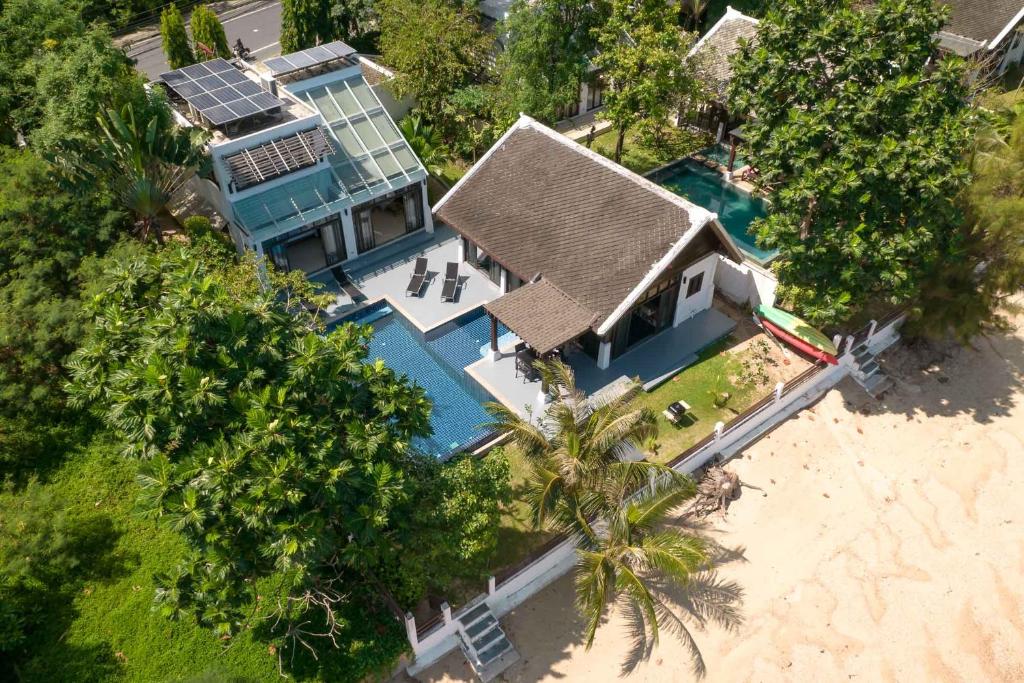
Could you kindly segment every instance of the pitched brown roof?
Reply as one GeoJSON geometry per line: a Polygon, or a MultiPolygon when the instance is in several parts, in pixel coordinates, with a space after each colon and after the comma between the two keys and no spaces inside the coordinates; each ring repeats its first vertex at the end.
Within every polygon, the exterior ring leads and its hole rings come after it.
{"type": "Polygon", "coordinates": [[[943,30],[946,32],[990,44],[1024,8],[1024,3],[1020,0],[940,0],[941,3],[950,7],[951,13],[943,30]]]}
{"type": "Polygon", "coordinates": [[[589,330],[594,320],[594,314],[579,305],[549,281],[542,279],[527,284],[485,305],[485,309],[494,315],[539,354],[545,354],[589,330]]]}
{"type": "Polygon", "coordinates": [[[678,242],[687,241],[712,219],[712,214],[592,152],[524,116],[435,208],[435,215],[483,249],[510,272],[527,281],[539,274],[594,318],[595,326],[611,315],[678,242]]]}
{"type": "Polygon", "coordinates": [[[698,43],[690,53],[702,56],[708,76],[719,91],[723,91],[732,77],[732,69],[728,59],[739,50],[740,38],[751,41],[756,37],[757,20],[730,8],[725,14],[698,43]]]}

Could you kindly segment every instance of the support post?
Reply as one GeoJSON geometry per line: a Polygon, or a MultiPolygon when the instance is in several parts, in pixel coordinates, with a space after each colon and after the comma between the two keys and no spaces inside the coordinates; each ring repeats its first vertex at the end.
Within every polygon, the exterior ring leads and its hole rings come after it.
{"type": "Polygon", "coordinates": [[[776,384],[775,389],[775,402],[777,403],[781,401],[785,384],[781,381],[776,384]]]}
{"type": "Polygon", "coordinates": [[[431,208],[429,204],[427,181],[425,179],[420,182],[422,207],[425,229],[428,234],[434,234],[434,225],[431,208]]]}
{"type": "Polygon", "coordinates": [[[414,650],[415,651],[419,644],[415,620],[414,616],[409,612],[405,612],[405,625],[408,639],[414,650]]]}
{"type": "Polygon", "coordinates": [[[853,335],[847,335],[846,340],[845,352],[848,353],[853,350],[854,339],[853,335]]]}
{"type": "Polygon", "coordinates": [[[495,315],[489,313],[490,321],[490,348],[489,359],[494,363],[500,356],[498,345],[498,321],[495,315]]]}
{"type": "Polygon", "coordinates": [[[872,319],[870,323],[867,339],[870,340],[874,335],[876,331],[877,325],[877,321],[872,319]]]}
{"type": "Polygon", "coordinates": [[[736,154],[736,140],[735,136],[730,136],[730,151],[727,169],[726,177],[727,181],[732,179],[736,154]]]}
{"type": "Polygon", "coordinates": [[[600,342],[597,359],[597,367],[603,370],[609,368],[611,357],[611,341],[605,339],[600,342]]]}
{"type": "Polygon", "coordinates": [[[493,596],[496,592],[496,579],[493,575],[488,577],[488,595],[493,596]]]}
{"type": "Polygon", "coordinates": [[[715,425],[715,440],[720,441],[722,437],[724,429],[724,422],[718,421],[715,425]]]}
{"type": "Polygon", "coordinates": [[[840,350],[842,342],[842,334],[835,334],[832,340],[833,344],[837,350],[840,350]]]}
{"type": "Polygon", "coordinates": [[[446,625],[451,623],[452,619],[451,609],[448,603],[443,601],[440,606],[444,623],[446,625]]]}

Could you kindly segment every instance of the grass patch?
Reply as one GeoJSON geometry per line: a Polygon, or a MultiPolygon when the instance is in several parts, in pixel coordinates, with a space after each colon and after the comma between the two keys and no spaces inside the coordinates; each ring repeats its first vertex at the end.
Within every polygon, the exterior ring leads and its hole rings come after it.
{"type": "MultiPolygon", "coordinates": [[[[136,513],[135,461],[119,456],[117,445],[100,439],[70,458],[44,483],[64,505],[69,516],[89,531],[90,555],[40,607],[46,618],[29,635],[26,654],[17,662],[22,681],[261,681],[282,680],[277,671],[277,657],[257,635],[247,630],[226,643],[190,620],[172,621],[153,609],[154,575],[171,570],[186,550],[185,542],[175,533],[136,513]]],[[[386,614],[374,624],[360,613],[352,616],[347,651],[328,651],[318,663],[296,661],[296,672],[289,680],[352,680],[367,640],[365,634],[373,628],[376,639],[395,644],[395,658],[405,646],[403,629],[386,614]]],[[[20,490],[0,492],[0,520],[20,503],[20,490]]]]}
{"type": "Polygon", "coordinates": [[[552,537],[554,533],[535,530],[533,525],[530,507],[526,494],[528,471],[520,454],[514,446],[506,446],[504,451],[508,458],[511,468],[510,474],[513,496],[512,504],[503,509],[498,534],[498,549],[492,564],[492,573],[519,561],[552,537]]]}
{"type": "MultiPolygon", "coordinates": [[[[635,131],[628,131],[624,143],[621,164],[640,175],[672,161],[683,158],[712,143],[711,134],[695,132],[685,128],[668,127],[666,131],[665,139],[659,144],[652,144],[644,139],[635,131]]],[[[617,137],[615,131],[608,131],[594,138],[592,149],[610,159],[614,159],[614,154],[617,137]]]]}
{"type": "Polygon", "coordinates": [[[727,422],[759,399],[768,389],[737,380],[742,371],[742,355],[727,352],[735,342],[731,336],[700,351],[697,362],[651,392],[641,392],[635,400],[637,405],[649,407],[657,416],[659,451],[651,459],[660,462],[667,462],[713,431],[717,421],[727,422]],[[677,426],[669,422],[662,413],[669,404],[680,399],[692,406],[688,416],[677,426]],[[715,395],[728,392],[732,395],[724,406],[715,406],[715,395]]]}

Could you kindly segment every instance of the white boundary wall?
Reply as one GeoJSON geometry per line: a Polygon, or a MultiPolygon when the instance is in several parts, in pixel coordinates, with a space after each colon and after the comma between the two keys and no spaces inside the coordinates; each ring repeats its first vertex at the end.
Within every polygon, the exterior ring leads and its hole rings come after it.
{"type": "Polygon", "coordinates": [[[720,256],[719,263],[714,279],[716,289],[730,300],[741,305],[749,305],[753,307],[759,304],[773,305],[775,300],[775,292],[777,281],[769,271],[749,261],[739,264],[720,256]]]}
{"type": "MultiPolygon", "coordinates": [[[[416,659],[406,670],[413,676],[428,667],[457,646],[457,618],[484,600],[496,617],[500,618],[574,568],[576,556],[574,545],[569,539],[551,550],[501,584],[496,586],[493,576],[489,581],[488,592],[478,596],[454,613],[444,609],[444,619],[421,637],[417,637],[415,621],[411,615],[406,615],[406,628],[416,659]]],[[[786,419],[815,401],[851,372],[854,362],[852,351],[853,336],[842,341],[843,352],[838,365],[826,367],[786,394],[778,390],[775,400],[727,429],[719,422],[715,439],[674,467],[679,472],[692,473],[714,459],[729,458],[786,419]]],[[[878,353],[899,340],[898,327],[905,318],[901,316],[868,334],[867,344],[872,353],[878,353]]]]}

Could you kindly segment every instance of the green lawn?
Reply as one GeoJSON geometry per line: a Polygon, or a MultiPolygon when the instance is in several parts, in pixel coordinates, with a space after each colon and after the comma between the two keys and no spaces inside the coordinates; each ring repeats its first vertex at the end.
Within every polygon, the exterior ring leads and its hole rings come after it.
{"type": "Polygon", "coordinates": [[[641,392],[636,399],[637,404],[649,407],[657,416],[659,450],[654,460],[667,462],[710,433],[717,421],[727,422],[740,412],[761,398],[770,389],[737,381],[742,369],[742,357],[726,350],[736,342],[730,337],[716,343],[700,352],[697,362],[651,392],[641,392]],[[672,424],[661,414],[669,404],[681,398],[693,408],[679,427],[672,424]],[[715,405],[715,395],[727,391],[732,395],[722,408],[715,405]]]}
{"type": "MultiPolygon", "coordinates": [[[[247,632],[235,637],[228,648],[213,633],[189,620],[171,621],[153,609],[154,574],[170,571],[186,548],[179,536],[138,515],[134,506],[137,490],[134,462],[117,454],[115,445],[99,441],[84,452],[75,454],[46,483],[76,521],[76,529],[88,530],[88,537],[81,539],[89,554],[60,591],[52,591],[41,607],[46,618],[43,628],[30,634],[29,659],[19,666],[23,681],[280,681],[276,656],[269,651],[267,643],[247,632]]],[[[318,663],[301,663],[293,680],[341,680],[359,655],[362,641],[356,634],[351,652],[331,652],[318,663]]],[[[353,630],[362,634],[367,629],[394,628],[395,658],[405,646],[402,627],[386,616],[376,625],[353,619],[353,630]]],[[[0,492],[0,521],[19,501],[18,492],[0,492]]]]}
{"type": "Polygon", "coordinates": [[[503,511],[498,536],[498,551],[492,563],[492,573],[516,563],[552,537],[551,533],[534,530],[529,504],[526,498],[527,473],[522,461],[514,447],[505,447],[504,451],[508,456],[511,467],[511,480],[513,491],[513,503],[503,511]]]}
{"type": "MultiPolygon", "coordinates": [[[[656,147],[646,144],[635,131],[628,131],[623,148],[622,165],[637,173],[642,174],[677,159],[683,158],[712,143],[710,134],[699,134],[686,129],[668,128],[664,144],[656,147]]],[[[596,137],[592,145],[592,149],[613,160],[616,141],[616,134],[611,130],[596,137]]]]}

